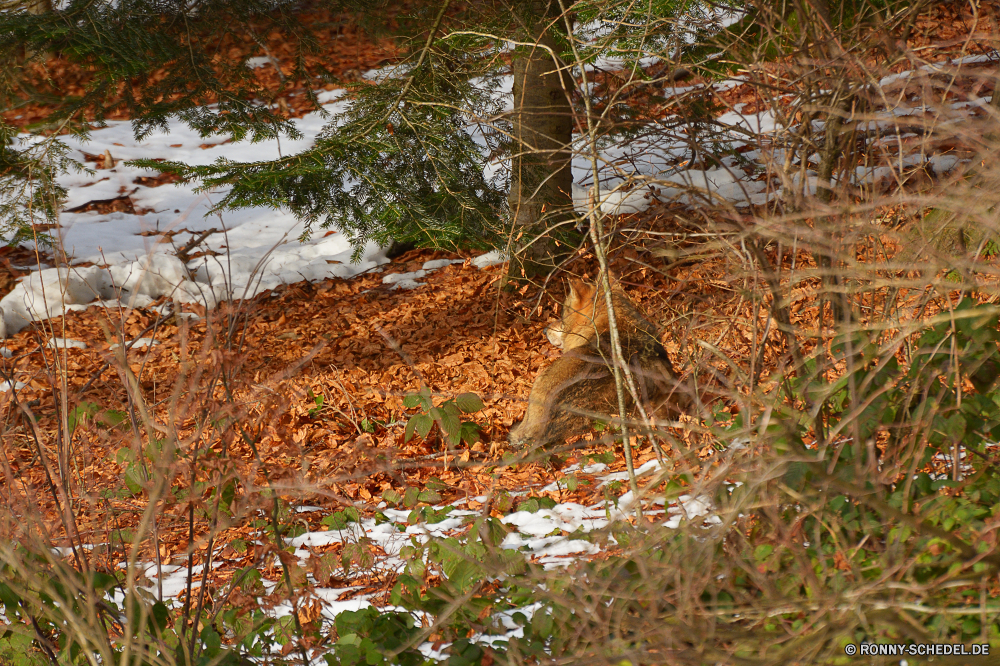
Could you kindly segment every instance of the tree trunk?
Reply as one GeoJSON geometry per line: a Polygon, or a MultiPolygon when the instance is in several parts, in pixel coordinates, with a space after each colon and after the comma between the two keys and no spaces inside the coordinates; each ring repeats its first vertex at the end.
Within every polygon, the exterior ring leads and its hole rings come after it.
{"type": "Polygon", "coordinates": [[[53,11],[52,0],[27,0],[24,4],[24,6],[29,13],[34,14],[41,14],[53,11]]]}
{"type": "Polygon", "coordinates": [[[535,46],[522,47],[513,59],[513,88],[514,110],[512,114],[513,134],[511,187],[508,198],[514,239],[510,278],[523,279],[549,273],[555,268],[560,250],[573,230],[573,225],[553,226],[573,218],[571,151],[573,122],[570,97],[573,81],[561,60],[552,58],[561,51],[557,37],[566,30],[558,2],[551,0],[524,3],[529,18],[524,27],[531,32],[523,41],[532,42],[535,46]]]}
{"type": "MultiPolygon", "coordinates": [[[[53,8],[52,0],[25,0],[22,6],[29,14],[40,15],[52,12],[53,8]]],[[[47,51],[29,51],[26,49],[21,52],[25,59],[30,55],[45,60],[49,59],[53,54],[47,51]]]]}

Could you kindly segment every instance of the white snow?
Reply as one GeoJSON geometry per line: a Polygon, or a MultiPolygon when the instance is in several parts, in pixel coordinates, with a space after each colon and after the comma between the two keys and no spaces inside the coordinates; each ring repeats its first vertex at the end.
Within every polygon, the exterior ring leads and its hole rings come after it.
{"type": "MultiPolygon", "coordinates": [[[[297,140],[230,143],[222,137],[204,139],[178,121],[170,121],[168,131],[136,141],[128,122],[110,122],[107,128],[92,131],[89,144],[72,137],[64,138],[78,159],[108,150],[117,162],[115,168],[63,175],[58,182],[69,191],[65,209],[75,209],[91,202],[127,196],[137,213],[62,212],[57,237],[74,260],[95,265],[52,268],[42,266],[30,273],[0,303],[0,338],[16,333],[30,322],[95,305],[143,307],[164,296],[178,304],[201,304],[210,308],[230,298],[248,298],[279,285],[306,280],[353,277],[389,263],[382,250],[370,243],[358,263],[351,263],[352,249],[343,234],[315,229],[309,241],[299,241],[305,227],[290,214],[269,208],[254,208],[205,216],[225,191],[197,193],[191,184],[136,181],[157,176],[157,172],[124,165],[124,159],[157,158],[204,165],[221,158],[236,161],[264,161],[307,149],[328,120],[327,114],[343,111],[349,103],[340,90],[316,92],[325,110],[292,121],[304,136],[297,140]],[[177,249],[208,232],[202,241],[185,252],[204,254],[186,262],[177,257],[177,249]]],[[[694,204],[719,198],[737,205],[761,204],[786,192],[755,176],[745,162],[698,168],[683,130],[672,134],[652,125],[632,140],[599,145],[596,175],[584,136],[574,136],[573,201],[578,212],[586,212],[592,195],[604,215],[644,211],[656,198],[694,204]]],[[[637,501],[630,490],[613,501],[588,506],[567,502],[533,512],[519,510],[501,518],[510,531],[500,546],[525,553],[549,569],[601,552],[601,545],[580,537],[623,519],[637,501]]],[[[465,538],[477,512],[459,509],[460,500],[442,522],[410,524],[411,510],[382,508],[387,523],[366,517],[339,530],[308,532],[286,541],[304,565],[317,548],[367,539],[385,553],[367,571],[400,572],[406,564],[398,555],[403,547],[445,537],[465,538]]],[[[771,111],[746,114],[740,106],[714,119],[714,138],[735,148],[748,146],[751,134],[766,139],[786,131],[771,111]]],[[[646,515],[659,513],[646,505],[665,505],[662,525],[672,529],[721,523],[708,496],[694,494],[667,502],[663,497],[641,496],[646,515]]],[[[876,185],[891,180],[901,167],[929,163],[938,175],[953,170],[961,162],[956,155],[903,155],[894,166],[858,167],[852,179],[857,184],[876,185]]],[[[144,564],[143,571],[154,594],[162,586],[163,598],[173,598],[188,589],[187,566],[144,564]]],[[[350,584],[337,588],[315,587],[312,593],[323,600],[325,618],[372,605],[363,597],[340,601],[342,595],[359,587],[350,584]]],[[[859,130],[899,129],[898,118],[923,114],[926,108],[901,104],[858,123],[859,130]]],[[[385,275],[381,283],[404,289],[416,289],[430,272],[463,260],[427,260],[418,271],[385,275]]],[[[950,65],[990,62],[991,56],[972,56],[882,78],[881,87],[950,65]]],[[[568,467],[563,471],[600,475],[598,488],[629,479],[626,472],[607,473],[607,464],[568,467]]],[[[782,161],[784,150],[760,144],[742,157],[760,166],[782,161]]],[[[818,184],[815,171],[804,170],[791,177],[791,186],[814,195],[818,184]]],[[[468,262],[479,269],[506,262],[505,254],[497,249],[468,262]]],[[[46,345],[57,348],[86,348],[83,341],[53,338],[46,345]]],[[[368,81],[406,72],[397,66],[363,74],[368,81]]],[[[661,465],[654,459],[636,469],[639,478],[661,472],[661,465]]],[[[522,631],[512,618],[514,610],[496,616],[516,636],[522,631]]],[[[512,76],[502,78],[499,90],[510,110],[512,76]]],[[[737,77],[710,85],[717,91],[729,90],[745,82],[737,77]]],[[[956,113],[982,105],[986,98],[950,105],[956,113]]],[[[705,86],[667,86],[664,94],[679,95],[705,86]]],[[[270,57],[248,58],[250,68],[275,66],[270,57]]],[[[872,143],[889,145],[915,135],[897,133],[872,143]]],[[[131,341],[132,349],[159,344],[150,337],[131,341]]],[[[621,61],[606,57],[596,64],[602,68],[620,67],[621,61]]],[[[746,448],[749,440],[733,440],[730,450],[746,448]]],[[[292,613],[288,605],[274,607],[275,616],[292,613]]],[[[195,566],[192,587],[198,587],[202,566],[195,566]]],[[[566,483],[553,483],[540,490],[559,491],[566,483]]],[[[541,605],[516,610],[530,617],[541,605]]],[[[445,654],[422,644],[424,654],[445,654]]],[[[0,391],[10,391],[12,382],[1,381],[0,391]]],[[[487,168],[494,172],[505,167],[498,161],[487,168]]],[[[11,351],[0,347],[0,355],[10,359],[11,351]]],[[[26,384],[13,382],[15,391],[26,384]]]]}
{"type": "MultiPolygon", "coordinates": [[[[160,185],[135,179],[156,177],[156,172],[124,165],[124,159],[161,158],[193,164],[207,164],[221,157],[236,161],[268,160],[306,149],[327,121],[327,114],[344,110],[343,90],[320,91],[325,113],[315,112],[293,122],[305,137],[298,140],[228,143],[221,136],[205,140],[178,121],[170,122],[168,133],[156,133],[139,142],[134,139],[129,122],[112,122],[105,128],[92,131],[89,144],[72,137],[64,138],[81,162],[85,153],[100,155],[107,149],[116,161],[115,168],[63,175],[58,182],[68,190],[67,209],[127,195],[136,213],[62,212],[56,236],[75,262],[93,262],[96,266],[35,270],[1,301],[0,335],[7,338],[31,322],[93,305],[145,306],[163,296],[182,304],[195,302],[210,308],[227,299],[252,297],[261,292],[288,283],[350,277],[373,270],[389,261],[375,244],[367,245],[359,263],[351,263],[352,248],[343,234],[315,229],[308,242],[298,241],[305,227],[290,214],[264,207],[204,216],[225,192],[195,193],[192,184],[172,183],[160,185]],[[176,249],[207,232],[211,232],[187,253],[205,251],[203,256],[184,262],[176,256],[176,249]]],[[[415,280],[456,260],[429,261],[417,275],[389,276],[387,282],[412,289],[420,284],[415,280]]],[[[473,263],[480,268],[504,261],[492,254],[473,263]]]]}
{"type": "Polygon", "coordinates": [[[34,319],[43,319],[60,315],[65,311],[85,309],[86,305],[97,299],[109,299],[114,297],[109,274],[107,270],[94,266],[76,268],[58,267],[34,272],[23,278],[6,297],[0,300],[7,335],[14,334],[34,319]]]}
{"type": "MultiPolygon", "coordinates": [[[[314,594],[323,601],[322,614],[330,621],[343,611],[356,611],[372,605],[365,594],[341,601],[342,595],[360,588],[353,579],[363,582],[374,573],[396,574],[404,571],[405,563],[399,556],[401,547],[426,543],[433,538],[454,537],[462,544],[474,534],[471,529],[480,512],[456,508],[468,501],[483,502],[486,498],[482,496],[435,507],[439,510],[452,507],[445,519],[439,522],[410,524],[412,511],[405,508],[383,508],[381,519],[363,518],[358,522],[348,522],[343,529],[309,532],[286,540],[302,568],[310,570],[309,560],[323,553],[315,551],[336,543],[358,543],[366,540],[383,551],[368,568],[339,572],[337,577],[344,582],[336,588],[325,587],[314,581],[314,594]]],[[[600,540],[591,541],[586,535],[628,517],[620,508],[629,502],[630,492],[615,501],[603,501],[593,506],[564,502],[533,512],[516,510],[500,519],[510,531],[501,544],[501,548],[517,550],[547,569],[566,567],[580,559],[599,554],[602,549],[600,540]]],[[[158,567],[155,563],[140,563],[139,571],[149,592],[170,604],[187,589],[187,567],[179,560],[158,567]]],[[[707,497],[683,495],[667,506],[662,526],[677,529],[686,519],[696,526],[722,522],[712,511],[711,501],[707,497]]],[[[498,614],[496,621],[509,631],[507,638],[520,634],[520,627],[512,618],[517,611],[529,618],[541,606],[534,604],[527,607],[498,614]]],[[[636,471],[647,476],[662,469],[655,459],[639,467],[636,471]]],[[[648,518],[662,513],[655,508],[664,501],[644,501],[644,513],[648,518]]],[[[277,618],[292,611],[288,604],[279,604],[268,612],[277,618]]],[[[192,587],[199,587],[203,566],[193,567],[192,587]]],[[[605,472],[607,465],[597,464],[584,467],[592,473],[605,472]]],[[[483,641],[505,640],[504,636],[482,636],[483,641]]],[[[274,582],[262,580],[266,593],[274,588],[274,582]]],[[[603,476],[602,481],[620,478],[620,472],[603,476]]],[[[57,554],[69,557],[69,549],[61,549],[57,554]]],[[[563,471],[580,471],[577,466],[563,471]]]]}
{"type": "Polygon", "coordinates": [[[273,64],[271,58],[266,56],[260,56],[256,57],[251,57],[246,60],[246,64],[249,68],[254,69],[266,66],[273,64]]]}
{"type": "Polygon", "coordinates": [[[459,260],[440,259],[436,260],[432,260],[425,262],[422,266],[422,271],[430,271],[439,269],[455,263],[464,263],[464,260],[458,259],[459,260]]]}
{"type": "MultiPolygon", "coordinates": [[[[160,344],[156,339],[143,337],[130,341],[128,344],[130,348],[143,348],[155,345],[160,344]]],[[[120,347],[120,343],[115,343],[110,346],[110,349],[114,350],[120,347]]]]}
{"type": "Polygon", "coordinates": [[[951,66],[969,64],[980,64],[988,62],[996,62],[1000,61],[1000,56],[998,56],[996,51],[986,54],[970,55],[959,58],[950,59],[947,63],[926,64],[914,70],[910,70],[895,74],[889,75],[879,80],[878,87],[885,88],[901,80],[907,80],[916,74],[923,73],[932,73],[945,71],[946,67],[951,66]]]}
{"type": "MultiPolygon", "coordinates": [[[[313,594],[322,601],[322,615],[328,622],[344,611],[356,611],[372,606],[369,595],[358,595],[348,600],[341,600],[342,596],[363,587],[350,582],[356,577],[363,581],[374,573],[396,574],[403,571],[405,563],[398,555],[403,546],[426,543],[431,538],[455,537],[462,543],[471,536],[470,527],[478,512],[453,508],[466,502],[461,500],[450,505],[443,505],[435,508],[453,507],[445,520],[437,523],[410,524],[411,510],[384,508],[382,514],[388,522],[365,518],[358,522],[350,522],[341,530],[310,532],[285,540],[292,547],[301,567],[309,571],[309,559],[321,555],[313,550],[337,543],[358,543],[364,538],[386,553],[364,570],[352,569],[337,575],[345,583],[336,588],[324,587],[314,580],[313,594]]],[[[580,535],[607,527],[613,521],[627,517],[612,503],[603,502],[591,507],[566,502],[534,512],[519,511],[506,515],[501,521],[511,530],[500,547],[519,550],[547,570],[569,566],[579,559],[599,554],[602,547],[580,535]]],[[[157,566],[152,563],[143,563],[139,567],[148,591],[169,604],[188,589],[187,567],[178,563],[157,566]]],[[[674,528],[678,527],[683,516],[693,519],[705,516],[705,522],[716,522],[718,518],[710,514],[710,504],[707,500],[683,496],[680,503],[668,507],[668,520],[662,524],[674,528]]],[[[542,604],[535,603],[525,607],[500,613],[493,618],[507,633],[475,636],[475,640],[485,644],[508,640],[523,633],[513,615],[519,613],[530,619],[542,604]]],[[[273,617],[282,617],[293,612],[289,603],[281,603],[266,612],[273,617]]],[[[203,567],[195,566],[191,588],[198,588],[203,567]]],[[[654,460],[638,468],[646,474],[660,468],[654,460]]],[[[263,580],[265,593],[270,593],[276,585],[273,581],[263,580]]],[[[587,467],[594,473],[603,471],[607,466],[600,464],[587,467]]],[[[429,643],[419,647],[426,654],[433,652],[429,643]]],[[[645,511],[648,516],[658,513],[651,507],[645,511]]],[[[447,645],[441,645],[441,654],[446,654],[447,645]]],[[[480,503],[485,497],[471,498],[480,503]]]]}
{"type": "Polygon", "coordinates": [[[486,267],[504,263],[508,260],[500,250],[494,250],[472,259],[471,264],[476,267],[481,269],[486,267]]]}
{"type": "Polygon", "coordinates": [[[779,129],[779,124],[772,111],[764,111],[759,113],[748,115],[743,114],[737,111],[730,111],[716,118],[717,123],[722,126],[741,129],[749,132],[753,134],[766,134],[773,133],[779,129]]]}
{"type": "Polygon", "coordinates": [[[87,348],[87,344],[85,342],[77,340],[53,337],[46,344],[46,348],[60,348],[65,349],[74,348],[78,348],[82,349],[87,348]]]}
{"type": "MultiPolygon", "coordinates": [[[[394,285],[393,288],[414,289],[423,285],[418,280],[426,276],[429,272],[440,269],[455,263],[462,264],[464,260],[439,259],[426,261],[420,270],[404,273],[391,274],[386,276],[382,279],[383,284],[394,285]]],[[[474,259],[473,264],[479,268],[496,263],[503,263],[503,261],[490,262],[487,260],[477,263],[474,259]]]]}
{"type": "Polygon", "coordinates": [[[225,192],[196,193],[192,184],[170,183],[158,186],[150,179],[158,173],[125,165],[124,159],[159,158],[204,165],[222,157],[239,162],[272,159],[308,148],[327,120],[326,114],[344,110],[343,91],[322,91],[326,113],[315,112],[293,122],[305,137],[293,140],[229,143],[222,137],[204,139],[178,121],[171,121],[167,133],[156,133],[136,142],[129,122],[110,122],[106,128],[94,130],[87,144],[74,137],[63,137],[76,159],[83,161],[84,153],[100,155],[107,149],[116,161],[114,168],[62,175],[58,181],[69,192],[59,229],[53,232],[75,262],[93,262],[96,266],[37,270],[24,279],[1,302],[5,337],[18,332],[29,322],[101,302],[143,307],[163,295],[180,303],[197,303],[212,307],[230,298],[248,298],[282,284],[333,277],[348,278],[387,263],[384,253],[372,244],[367,247],[359,264],[351,264],[352,249],[344,236],[317,229],[309,241],[298,241],[305,227],[290,214],[264,207],[204,216],[225,192]],[[126,195],[137,213],[65,212],[93,201],[112,199],[126,195]],[[199,245],[187,249],[188,253],[202,250],[207,254],[185,263],[176,257],[176,249],[212,229],[199,245]]]}
{"type": "Polygon", "coordinates": [[[394,285],[394,288],[415,289],[421,285],[417,280],[426,276],[427,271],[423,270],[419,270],[414,272],[391,274],[386,276],[382,279],[383,284],[394,285]]]}
{"type": "MultiPolygon", "coordinates": [[[[146,577],[153,581],[159,579],[159,585],[155,582],[147,589],[155,593],[162,584],[163,599],[175,597],[186,591],[188,586],[188,570],[186,566],[174,565],[161,565],[158,573],[162,573],[162,577],[158,575],[156,564],[147,564],[144,572],[146,577]]],[[[204,569],[204,565],[196,565],[192,567],[191,588],[198,588],[201,584],[200,575],[204,569]]]]}
{"type": "MultiPolygon", "coordinates": [[[[291,121],[303,138],[231,143],[221,136],[205,139],[178,121],[169,121],[167,130],[136,141],[129,122],[110,122],[106,128],[94,130],[88,144],[75,137],[63,138],[77,159],[109,152],[117,162],[113,168],[64,175],[58,179],[69,195],[55,235],[76,263],[94,263],[87,267],[41,268],[25,278],[1,301],[0,338],[12,335],[32,321],[93,305],[139,307],[164,297],[178,304],[200,304],[210,308],[227,299],[248,298],[283,284],[353,276],[375,270],[389,261],[380,248],[366,245],[359,263],[351,263],[352,248],[343,234],[315,229],[307,242],[299,241],[304,228],[289,212],[260,207],[205,216],[225,191],[196,192],[192,184],[170,183],[156,186],[157,172],[128,166],[123,161],[138,158],[164,159],[197,165],[223,158],[234,161],[263,161],[307,149],[332,115],[344,111],[350,103],[339,90],[317,92],[324,109],[291,121]],[[136,213],[72,211],[92,202],[127,197],[136,213]],[[175,256],[182,246],[188,255],[202,253],[186,262],[175,256]]],[[[668,130],[652,124],[632,140],[601,142],[597,156],[599,189],[596,200],[602,214],[639,213],[657,199],[697,205],[727,201],[737,206],[759,205],[787,192],[732,159],[707,168],[691,159],[690,138],[682,127],[668,130]]],[[[773,136],[785,131],[771,112],[748,114],[739,107],[716,118],[712,138],[737,148],[747,145],[750,135],[773,136]]],[[[585,136],[574,138],[574,207],[584,214],[594,191],[595,176],[585,136]]],[[[386,275],[382,282],[395,288],[413,289],[420,286],[422,277],[452,262],[436,259],[415,272],[386,275]]],[[[743,154],[762,168],[780,163],[781,149],[756,145],[754,151],[743,154]]],[[[893,176],[893,167],[879,166],[857,171],[857,184],[884,182],[893,176]]],[[[920,113],[920,108],[900,107],[866,122],[869,129],[891,125],[899,114],[920,113]]],[[[928,158],[939,175],[957,167],[958,157],[942,155],[928,158]]],[[[481,268],[506,261],[504,252],[495,251],[471,260],[471,265],[481,268]]],[[[806,171],[804,183],[796,173],[789,184],[808,193],[816,192],[816,175],[806,171]]],[[[509,103],[512,78],[502,77],[496,94],[509,103]]],[[[744,83],[738,78],[711,85],[719,90],[744,83]]],[[[272,64],[266,57],[248,59],[250,67],[272,64]]],[[[506,166],[499,160],[486,167],[491,174],[506,166]]],[[[368,77],[390,76],[393,70],[379,70],[368,77]]],[[[182,315],[178,306],[161,306],[182,315]]],[[[474,127],[469,126],[478,141],[484,142],[474,127]]],[[[960,62],[982,62],[981,56],[960,62]]]]}

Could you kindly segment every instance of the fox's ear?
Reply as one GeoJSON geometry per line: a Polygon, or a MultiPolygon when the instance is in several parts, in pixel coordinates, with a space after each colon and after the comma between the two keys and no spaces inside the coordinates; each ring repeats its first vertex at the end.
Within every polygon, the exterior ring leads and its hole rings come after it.
{"type": "Polygon", "coordinates": [[[570,278],[568,281],[568,286],[567,301],[579,302],[588,291],[588,287],[587,283],[581,280],[570,278]]]}

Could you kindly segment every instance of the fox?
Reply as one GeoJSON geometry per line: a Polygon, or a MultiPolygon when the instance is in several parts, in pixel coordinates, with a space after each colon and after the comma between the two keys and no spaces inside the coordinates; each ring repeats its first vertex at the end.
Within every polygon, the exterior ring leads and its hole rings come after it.
{"type": "MultiPolygon", "coordinates": [[[[563,350],[563,354],[537,376],[529,395],[524,419],[510,430],[508,441],[512,447],[545,446],[583,432],[589,427],[591,418],[619,413],[619,406],[612,366],[610,326],[604,293],[588,282],[573,279],[568,282],[568,294],[562,306],[560,322],[544,330],[549,342],[563,350]]],[[[659,338],[657,327],[643,314],[616,282],[612,285],[612,299],[623,358],[628,364],[647,413],[682,414],[692,406],[692,400],[684,389],[659,338]]],[[[635,412],[635,405],[626,386],[626,404],[630,412],[635,412]]]]}

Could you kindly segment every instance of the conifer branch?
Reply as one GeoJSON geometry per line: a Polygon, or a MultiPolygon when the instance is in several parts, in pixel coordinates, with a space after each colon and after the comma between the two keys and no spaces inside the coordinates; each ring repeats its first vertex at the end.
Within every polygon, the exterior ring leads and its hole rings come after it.
{"type": "Polygon", "coordinates": [[[365,134],[371,132],[374,128],[384,124],[391,117],[407,94],[413,83],[430,50],[448,8],[452,0],[445,0],[442,5],[429,32],[428,37],[418,59],[418,60],[406,82],[393,103],[389,106],[381,118],[370,126],[365,134]]]}

